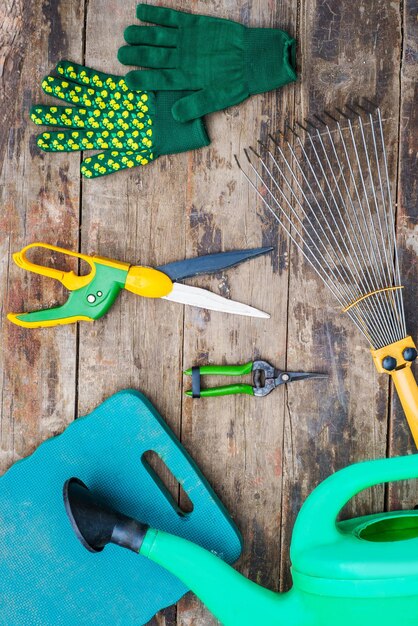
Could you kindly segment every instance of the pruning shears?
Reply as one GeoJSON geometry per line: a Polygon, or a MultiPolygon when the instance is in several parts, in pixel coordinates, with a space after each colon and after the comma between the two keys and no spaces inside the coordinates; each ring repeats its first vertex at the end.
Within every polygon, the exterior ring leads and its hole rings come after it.
{"type": "Polygon", "coordinates": [[[10,313],[6,316],[11,322],[24,327],[46,327],[74,323],[78,321],[93,321],[103,316],[110,308],[121,290],[125,289],[141,296],[152,298],[161,298],[208,309],[248,316],[263,318],[270,318],[269,314],[247,305],[223,297],[207,290],[177,282],[183,279],[201,274],[217,272],[231,267],[244,261],[270,252],[274,248],[268,247],[217,253],[174,262],[154,268],[135,265],[98,256],[90,256],[43,243],[32,243],[13,255],[14,262],[23,269],[58,280],[71,292],[67,300],[62,306],[25,313],[10,313]],[[42,248],[85,261],[90,267],[90,272],[86,275],[79,275],[71,271],[64,271],[34,263],[28,260],[26,252],[35,248],[42,248]]]}
{"type": "Polygon", "coordinates": [[[267,362],[262,360],[256,360],[240,365],[218,365],[196,366],[189,369],[183,373],[192,377],[192,390],[186,391],[186,395],[195,398],[221,396],[237,394],[244,394],[259,397],[263,397],[267,395],[280,385],[296,381],[312,378],[320,379],[327,378],[328,374],[305,372],[296,372],[279,370],[267,362]],[[201,375],[243,376],[252,373],[253,385],[242,383],[201,389],[201,375]]]}

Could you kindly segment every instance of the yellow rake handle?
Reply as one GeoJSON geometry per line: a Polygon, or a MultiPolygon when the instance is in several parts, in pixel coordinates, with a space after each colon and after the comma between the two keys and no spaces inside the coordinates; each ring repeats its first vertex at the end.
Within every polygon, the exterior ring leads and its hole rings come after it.
{"type": "Polygon", "coordinates": [[[418,387],[411,369],[412,362],[416,357],[416,346],[411,336],[407,336],[400,340],[376,350],[371,350],[372,356],[377,369],[381,373],[389,374],[392,378],[397,391],[417,448],[418,448],[418,387]]]}
{"type": "Polygon", "coordinates": [[[397,391],[409,425],[416,446],[418,449],[418,387],[414,376],[411,367],[406,366],[391,373],[392,378],[397,391]]]}

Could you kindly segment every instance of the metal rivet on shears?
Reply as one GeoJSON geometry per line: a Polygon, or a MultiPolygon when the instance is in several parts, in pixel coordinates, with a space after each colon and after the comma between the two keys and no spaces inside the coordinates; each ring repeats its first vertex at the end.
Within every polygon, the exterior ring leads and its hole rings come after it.
{"type": "Polygon", "coordinates": [[[103,296],[103,292],[102,291],[98,291],[97,294],[98,297],[102,297],[103,296]]]}
{"type": "Polygon", "coordinates": [[[90,303],[94,303],[96,300],[96,296],[93,294],[89,294],[87,297],[87,301],[90,303]]]}

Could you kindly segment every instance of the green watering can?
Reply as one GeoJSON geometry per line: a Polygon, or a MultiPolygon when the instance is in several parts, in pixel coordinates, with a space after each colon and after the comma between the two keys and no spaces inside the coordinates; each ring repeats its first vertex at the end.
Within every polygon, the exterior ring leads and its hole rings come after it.
{"type": "Polygon", "coordinates": [[[72,526],[83,545],[92,552],[100,552],[107,543],[115,543],[149,558],[174,574],[203,601],[210,611],[226,626],[269,626],[276,625],[307,626],[418,625],[418,510],[376,514],[338,522],[337,517],[343,506],[354,496],[362,490],[381,483],[418,477],[418,454],[405,457],[369,461],[353,465],[332,475],[314,490],[302,507],[295,524],[291,545],[293,587],[289,592],[281,594],[272,592],[250,581],[213,554],[187,540],[147,526],[107,507],[79,479],[71,478],[64,485],[64,502],[72,526]]]}

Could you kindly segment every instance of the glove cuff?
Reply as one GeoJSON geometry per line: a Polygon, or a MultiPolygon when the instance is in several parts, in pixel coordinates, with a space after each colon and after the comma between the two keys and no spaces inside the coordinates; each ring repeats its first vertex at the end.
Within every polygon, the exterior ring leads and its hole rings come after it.
{"type": "Polygon", "coordinates": [[[207,133],[203,118],[196,119],[185,122],[180,122],[174,119],[172,112],[173,105],[181,98],[192,92],[176,91],[160,91],[155,93],[155,104],[156,126],[157,130],[155,142],[155,151],[159,155],[179,153],[197,149],[211,144],[207,133]]]}
{"type": "Polygon", "coordinates": [[[278,29],[256,28],[247,28],[245,34],[245,67],[246,77],[250,94],[262,93],[282,86],[287,83],[294,81],[297,77],[296,70],[296,40],[287,33],[278,29]]]}

